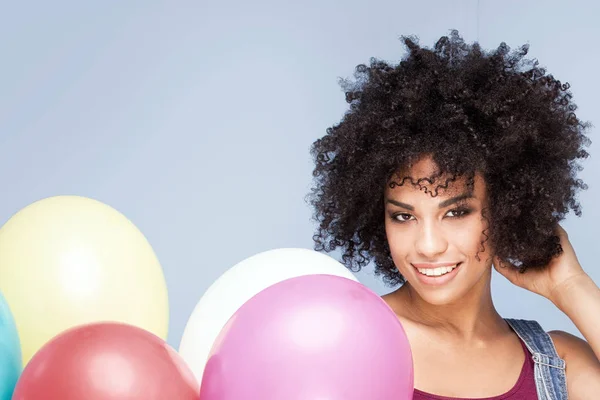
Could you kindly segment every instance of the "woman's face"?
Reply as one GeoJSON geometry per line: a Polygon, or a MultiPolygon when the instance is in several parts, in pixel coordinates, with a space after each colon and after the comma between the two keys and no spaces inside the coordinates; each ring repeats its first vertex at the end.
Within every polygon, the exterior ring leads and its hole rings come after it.
{"type": "MultiPolygon", "coordinates": [[[[423,300],[431,304],[439,305],[450,304],[464,297],[476,287],[484,287],[491,272],[491,251],[489,242],[481,243],[487,239],[484,232],[488,227],[487,220],[481,215],[487,204],[485,181],[477,174],[471,190],[467,188],[465,179],[458,179],[450,184],[446,189],[438,188],[438,196],[432,197],[430,193],[440,184],[440,179],[427,187],[428,194],[406,180],[403,186],[387,187],[385,193],[385,229],[393,261],[400,272],[423,300]]],[[[409,176],[415,180],[433,176],[437,165],[429,158],[423,158],[408,169],[400,172],[399,177],[409,176]]]]}

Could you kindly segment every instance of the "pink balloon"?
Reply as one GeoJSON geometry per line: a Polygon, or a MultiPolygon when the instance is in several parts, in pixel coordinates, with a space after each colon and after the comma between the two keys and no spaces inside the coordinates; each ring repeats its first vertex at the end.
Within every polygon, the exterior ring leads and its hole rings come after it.
{"type": "Polygon", "coordinates": [[[386,400],[412,399],[414,387],[412,356],[405,332],[397,317],[382,299],[362,284],[342,277],[326,275],[308,275],[282,281],[265,289],[246,302],[231,318],[215,341],[204,372],[200,393],[201,400],[386,400]]]}

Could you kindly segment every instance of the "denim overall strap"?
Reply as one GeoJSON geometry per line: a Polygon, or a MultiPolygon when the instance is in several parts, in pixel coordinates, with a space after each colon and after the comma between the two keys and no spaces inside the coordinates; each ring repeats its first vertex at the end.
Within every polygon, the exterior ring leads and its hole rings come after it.
{"type": "Polygon", "coordinates": [[[505,320],[525,344],[531,354],[535,364],[534,369],[535,378],[538,395],[538,399],[543,400],[568,400],[567,394],[565,370],[565,362],[558,355],[553,342],[549,334],[535,321],[512,319],[505,320]]]}

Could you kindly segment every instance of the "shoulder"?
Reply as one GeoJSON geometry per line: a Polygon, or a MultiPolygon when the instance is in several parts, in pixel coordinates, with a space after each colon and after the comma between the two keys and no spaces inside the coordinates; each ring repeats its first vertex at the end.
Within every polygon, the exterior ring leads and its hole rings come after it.
{"type": "Polygon", "coordinates": [[[558,330],[554,330],[548,332],[553,341],[559,356],[566,361],[569,359],[588,359],[598,364],[598,360],[589,344],[584,340],[574,335],[564,331],[558,330]]]}
{"type": "Polygon", "coordinates": [[[566,367],[567,387],[569,391],[569,397],[576,398],[593,398],[588,396],[600,392],[600,362],[589,344],[584,340],[572,334],[558,330],[548,332],[553,341],[559,356],[565,361],[566,367]]]}

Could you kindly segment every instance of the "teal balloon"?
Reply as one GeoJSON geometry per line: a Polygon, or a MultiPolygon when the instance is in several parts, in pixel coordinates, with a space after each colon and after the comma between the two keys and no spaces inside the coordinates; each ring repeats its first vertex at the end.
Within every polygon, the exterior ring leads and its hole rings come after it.
{"type": "Polygon", "coordinates": [[[22,371],[22,358],[20,341],[13,316],[7,303],[0,291],[0,400],[11,400],[16,384],[22,371]]]}

